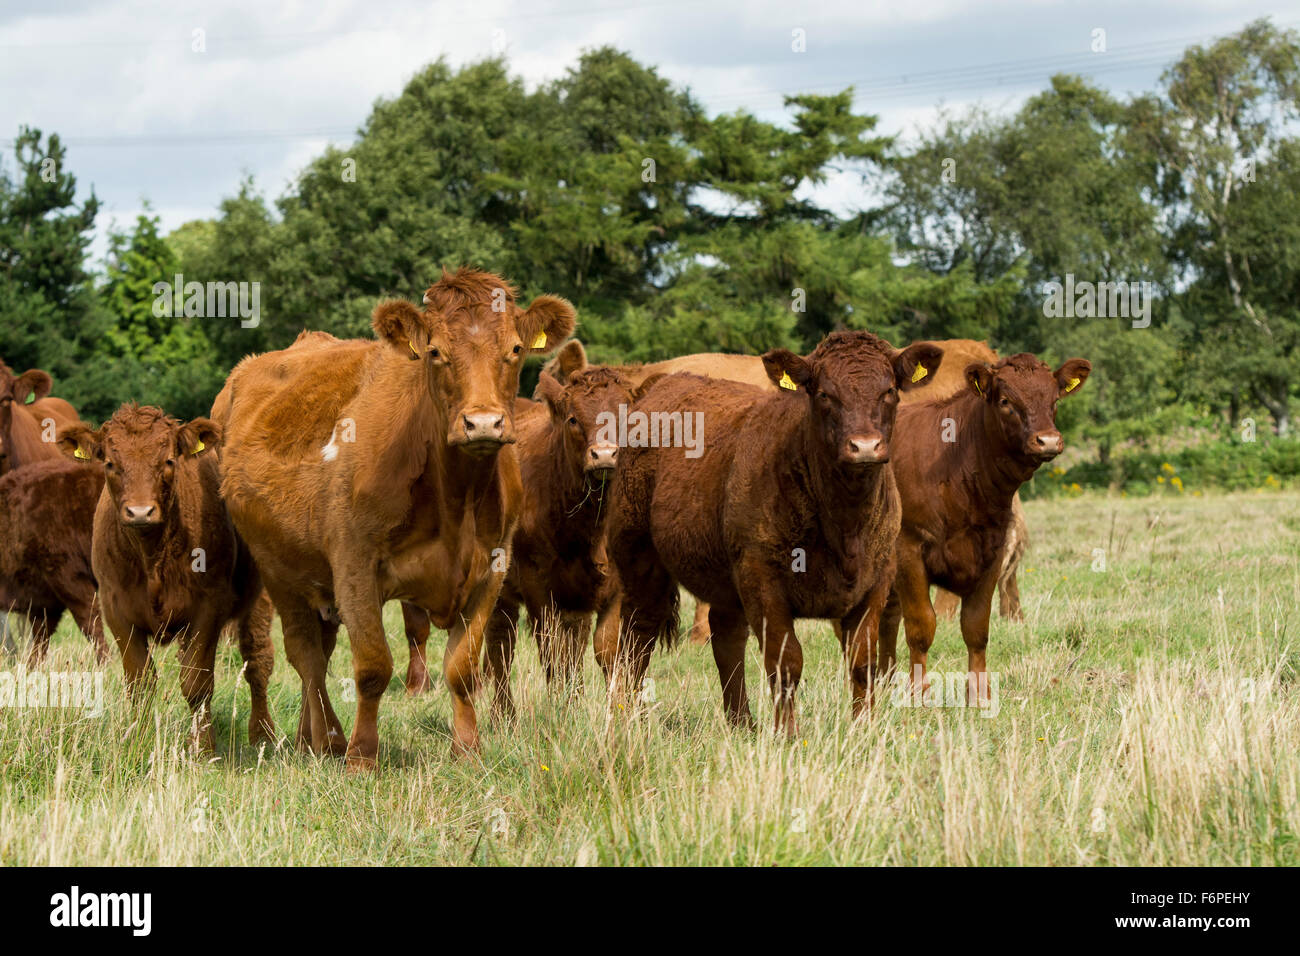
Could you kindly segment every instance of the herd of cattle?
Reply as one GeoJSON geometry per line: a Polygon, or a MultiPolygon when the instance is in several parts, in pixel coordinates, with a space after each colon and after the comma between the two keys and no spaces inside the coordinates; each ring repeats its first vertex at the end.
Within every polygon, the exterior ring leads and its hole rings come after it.
{"type": "Polygon", "coordinates": [[[218,638],[227,628],[235,633],[252,697],[250,740],[275,738],[266,692],[273,665],[272,615],[281,615],[285,653],[303,685],[296,744],[313,752],[345,755],[348,769],[373,769],[378,751],[378,711],[394,669],[381,614],[386,601],[401,600],[410,652],[406,690],[428,687],[425,648],[431,624],[448,631],[443,670],[453,709],[453,748],[463,753],[479,746],[473,698],[485,671],[497,714],[513,714],[509,678],[521,608],[526,611],[549,682],[573,686],[590,636],[613,701],[632,701],[656,646],[676,638],[679,588],[698,599],[694,635],[712,646],[728,720],[751,725],[743,670],[747,635],[757,634],[780,728],[792,732],[802,656],[795,619],[832,620],[849,668],[854,715],[870,706],[874,682],[894,665],[898,624],[904,622],[914,681],[921,682],[936,623],[932,584],[959,600],[973,696],[980,693],[993,592],[1001,589],[1003,615],[1019,615],[1015,570],[1027,540],[1017,489],[1062,448],[1055,406],[1085,382],[1091,365],[1076,357],[1054,371],[1029,353],[1001,359],[978,341],[919,342],[899,350],[866,331],[834,331],[807,357],[779,349],[757,356],[693,355],[644,366],[592,367],[573,335],[576,314],[568,301],[544,294],[522,309],[509,283],[489,273],[462,268],[431,285],[422,306],[388,300],[375,307],[373,341],[305,332],[286,350],[247,357],[234,368],[207,417],[181,423],[156,408],[125,404],[97,430],[82,422],[42,371],[0,372],[0,606],[27,617],[31,632],[30,661],[39,662],[65,609],[104,658],[103,618],[117,644],[132,698],[153,692],[152,645],[178,639],[182,690],[193,711],[196,746],[213,749],[210,709],[218,638]],[[351,643],[358,708],[349,741],[332,707],[325,675],[341,623],[351,643]],[[637,440],[610,426],[642,413],[667,430],[694,415],[703,425],[702,445],[691,455],[670,441],[637,440]],[[532,400],[516,397],[524,357],[552,354],[532,400]]]}

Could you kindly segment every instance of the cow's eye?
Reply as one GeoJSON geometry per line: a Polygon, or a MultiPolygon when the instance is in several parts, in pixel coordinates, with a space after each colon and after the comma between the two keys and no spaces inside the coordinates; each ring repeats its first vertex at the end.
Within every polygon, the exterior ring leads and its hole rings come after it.
{"type": "Polygon", "coordinates": [[[436,360],[441,358],[441,354],[440,350],[436,347],[430,347],[429,352],[430,357],[436,360]]]}
{"type": "Polygon", "coordinates": [[[106,471],[110,471],[114,470],[114,463],[110,460],[106,460],[104,463],[104,468],[106,471]]]}
{"type": "Polygon", "coordinates": [[[522,352],[522,347],[520,344],[516,344],[512,350],[513,355],[518,355],[522,352]]]}
{"type": "Polygon", "coordinates": [[[165,461],[166,467],[170,468],[174,468],[176,463],[174,459],[170,458],[165,461]]]}
{"type": "Polygon", "coordinates": [[[578,419],[574,416],[569,416],[568,421],[569,426],[577,426],[579,423],[578,419]]]}

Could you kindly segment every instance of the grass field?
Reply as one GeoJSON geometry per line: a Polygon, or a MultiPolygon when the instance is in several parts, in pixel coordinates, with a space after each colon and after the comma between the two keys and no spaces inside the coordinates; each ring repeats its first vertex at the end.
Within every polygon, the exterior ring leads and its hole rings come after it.
{"type": "MultiPolygon", "coordinates": [[[[1000,674],[997,716],[966,709],[902,708],[884,699],[869,722],[852,724],[838,647],[826,624],[801,622],[806,657],[797,740],[774,738],[756,654],[751,652],[748,682],[761,732],[729,731],[722,721],[716,672],[708,648],[685,645],[651,663],[655,701],[635,718],[606,722],[602,680],[588,655],[585,696],[567,704],[547,694],[530,640],[521,641],[516,670],[517,726],[497,726],[481,708],[482,762],[450,757],[446,692],[407,699],[399,686],[406,658],[397,605],[388,606],[396,675],[381,712],[381,774],[370,778],[345,777],[340,763],[281,750],[258,754],[246,744],[247,697],[234,647],[222,646],[216,702],[219,759],[203,765],[187,756],[188,711],[179,692],[174,652],[160,654],[160,698],[134,723],[116,660],[105,669],[105,714],[95,719],[71,709],[0,709],[0,863],[102,865],[178,864],[935,864],[1300,865],[1300,659],[1293,622],[1300,599],[1300,493],[1276,492],[1200,498],[1082,498],[1028,504],[1033,539],[1022,580],[1026,623],[993,622],[988,667],[1000,674]]],[[[283,657],[276,623],[277,659],[272,701],[280,733],[293,733],[299,682],[283,657]]],[[[66,620],[55,639],[49,669],[86,671],[94,666],[85,642],[66,620]]],[[[954,622],[942,622],[930,660],[933,671],[960,672],[966,655],[954,622]]],[[[351,675],[346,640],[332,662],[333,681],[351,675]]],[[[349,731],[353,709],[335,682],[333,700],[349,731]]]]}

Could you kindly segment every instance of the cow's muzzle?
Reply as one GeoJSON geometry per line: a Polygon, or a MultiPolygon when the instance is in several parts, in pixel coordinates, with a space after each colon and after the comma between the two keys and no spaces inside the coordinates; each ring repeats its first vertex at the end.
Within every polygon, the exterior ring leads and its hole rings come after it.
{"type": "Polygon", "coordinates": [[[1039,432],[1030,438],[1028,445],[1028,450],[1031,455],[1041,460],[1045,461],[1053,459],[1063,451],[1064,445],[1062,435],[1057,431],[1039,432]]]}
{"type": "Polygon", "coordinates": [[[889,451],[888,444],[881,437],[872,437],[856,436],[846,440],[841,452],[840,459],[842,463],[855,465],[865,464],[883,463],[889,461],[889,451]]]}
{"type": "Polygon", "coordinates": [[[124,504],[121,510],[121,520],[124,525],[135,528],[143,528],[157,526],[162,522],[161,512],[156,503],[137,504],[124,504]]]}
{"type": "Polygon", "coordinates": [[[585,474],[590,478],[601,482],[606,481],[613,476],[617,463],[619,449],[616,444],[607,442],[592,443],[588,448],[584,468],[585,474]]]}
{"type": "Polygon", "coordinates": [[[515,439],[508,415],[502,410],[482,410],[463,413],[459,416],[449,438],[449,444],[460,447],[464,451],[473,455],[486,455],[497,451],[504,444],[513,443],[515,439]]]}

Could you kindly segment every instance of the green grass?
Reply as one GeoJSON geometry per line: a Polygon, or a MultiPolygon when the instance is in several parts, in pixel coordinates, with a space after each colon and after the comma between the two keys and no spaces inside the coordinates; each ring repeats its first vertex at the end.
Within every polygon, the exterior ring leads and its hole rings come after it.
{"type": "MultiPolygon", "coordinates": [[[[1287,492],[1194,498],[1079,498],[1027,504],[1033,538],[1022,579],[1026,623],[993,620],[988,666],[1000,674],[1000,712],[993,719],[965,709],[903,709],[883,701],[871,721],[853,725],[837,645],[825,624],[801,622],[806,657],[797,740],[774,738],[752,650],[748,679],[760,733],[728,730],[721,720],[717,675],[708,648],[685,645],[652,661],[656,701],[634,717],[606,718],[602,681],[588,655],[585,695],[570,703],[552,698],[544,686],[531,640],[521,640],[515,675],[518,724],[496,725],[481,704],[482,761],[451,758],[446,691],[408,699],[399,687],[406,657],[397,605],[388,610],[397,673],[381,712],[380,775],[348,777],[337,762],[281,750],[259,753],[246,746],[247,693],[233,646],[221,649],[216,700],[219,759],[200,764],[187,754],[188,712],[179,692],[174,651],[160,654],[160,697],[153,710],[135,716],[123,696],[120,664],[105,669],[106,713],[96,720],[70,710],[0,710],[0,862],[24,864],[935,864],[1300,865],[1300,660],[1293,620],[1300,592],[1300,493],[1287,492]],[[1106,571],[1094,571],[1094,548],[1106,549],[1106,571]]],[[[280,652],[271,694],[279,731],[291,734],[297,718],[298,681],[280,652]]],[[[54,641],[50,669],[92,669],[85,640],[66,621],[54,641]]],[[[942,622],[930,662],[935,671],[963,670],[966,655],[954,622],[942,622]]],[[[353,715],[337,681],[351,673],[345,640],[331,663],[333,700],[348,730],[353,715]]]]}

